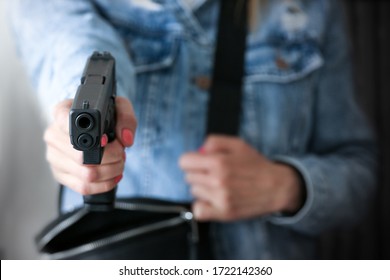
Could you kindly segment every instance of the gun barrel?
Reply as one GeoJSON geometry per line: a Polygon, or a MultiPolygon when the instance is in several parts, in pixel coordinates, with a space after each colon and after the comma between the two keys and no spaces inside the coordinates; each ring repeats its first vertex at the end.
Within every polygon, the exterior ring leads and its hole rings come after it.
{"type": "Polygon", "coordinates": [[[75,124],[79,130],[83,130],[87,131],[94,127],[95,123],[93,118],[90,114],[86,113],[80,113],[76,118],[75,124]]]}

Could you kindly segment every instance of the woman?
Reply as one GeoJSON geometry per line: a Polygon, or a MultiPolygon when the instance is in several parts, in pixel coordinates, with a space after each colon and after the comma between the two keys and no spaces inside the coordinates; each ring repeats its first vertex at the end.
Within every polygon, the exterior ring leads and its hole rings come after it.
{"type": "Polygon", "coordinates": [[[304,259],[317,257],[315,235],[331,228],[355,222],[364,213],[373,193],[376,160],[373,137],[354,99],[347,42],[340,5],[337,1],[271,1],[251,4],[252,27],[247,42],[242,119],[239,138],[216,135],[205,137],[208,81],[211,73],[219,2],[198,0],[148,1],[125,0],[67,1],[12,1],[11,17],[21,55],[45,108],[54,108],[52,120],[46,131],[47,157],[55,178],[68,187],[63,197],[63,211],[69,211],[82,203],[81,194],[92,194],[109,190],[119,183],[118,196],[139,196],[181,201],[193,201],[193,211],[198,220],[211,221],[211,237],[215,258],[250,259],[304,259]],[[110,51],[116,59],[118,90],[116,140],[108,145],[102,138],[102,145],[106,146],[102,166],[82,166],[80,153],[75,151],[69,143],[68,114],[86,59],[95,50],[110,51]]]}

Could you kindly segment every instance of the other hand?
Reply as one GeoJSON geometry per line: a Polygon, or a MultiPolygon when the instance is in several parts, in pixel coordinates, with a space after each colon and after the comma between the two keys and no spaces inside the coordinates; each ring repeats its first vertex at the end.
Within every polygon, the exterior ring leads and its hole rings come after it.
{"type": "Polygon", "coordinates": [[[296,170],[290,166],[269,160],[238,137],[218,136],[213,135],[208,137],[199,152],[191,152],[182,156],[179,163],[186,174],[186,180],[190,184],[192,193],[196,199],[193,205],[194,216],[199,220],[208,220],[229,221],[253,217],[280,211],[286,211],[293,212],[298,210],[302,203],[302,183],[296,170]]]}

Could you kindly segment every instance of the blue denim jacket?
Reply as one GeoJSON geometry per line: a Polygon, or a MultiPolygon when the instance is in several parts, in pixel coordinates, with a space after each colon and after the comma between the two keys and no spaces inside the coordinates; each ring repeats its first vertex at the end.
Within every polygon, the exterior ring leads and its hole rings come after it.
{"type": "MultiPolygon", "coordinates": [[[[354,222],[364,214],[374,191],[376,160],[372,132],[354,100],[347,41],[340,4],[332,0],[270,0],[258,24],[248,36],[244,82],[243,111],[240,136],[268,158],[291,165],[299,171],[304,181],[307,195],[304,205],[295,215],[287,216],[280,213],[229,223],[212,223],[213,245],[218,258],[245,259],[297,259],[316,258],[315,236],[325,230],[354,222]]],[[[138,1],[134,0],[50,0],[10,0],[10,16],[18,48],[44,108],[49,112],[51,107],[64,98],[73,98],[87,58],[95,50],[111,52],[117,59],[118,94],[129,98],[133,103],[139,124],[134,146],[128,150],[124,177],[119,186],[119,196],[142,196],[191,202],[192,198],[177,159],[185,152],[197,150],[204,141],[208,95],[207,88],[194,82],[200,77],[210,77],[212,67],[218,9],[218,1],[191,1],[196,4],[190,9],[185,0],[138,1]]],[[[70,210],[81,202],[81,196],[68,190],[65,195],[64,210],[70,210]]]]}

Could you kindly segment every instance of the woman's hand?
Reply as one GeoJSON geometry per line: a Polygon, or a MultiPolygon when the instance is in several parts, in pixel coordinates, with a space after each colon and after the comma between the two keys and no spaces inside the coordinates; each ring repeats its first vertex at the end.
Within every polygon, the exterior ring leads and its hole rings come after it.
{"type": "Polygon", "coordinates": [[[117,122],[116,125],[116,139],[107,145],[107,137],[103,136],[101,140],[101,145],[105,147],[103,158],[100,165],[83,165],[83,153],[74,149],[70,142],[69,129],[69,113],[73,100],[66,100],[60,103],[55,107],[54,114],[54,120],[45,131],[44,137],[47,147],[46,157],[50,165],[53,175],[58,182],[68,187],[81,194],[86,195],[94,194],[109,191],[121,180],[124,167],[125,157],[125,148],[130,147],[133,143],[136,127],[136,120],[131,103],[126,98],[120,97],[116,97],[116,104],[117,122]]]}
{"type": "Polygon", "coordinates": [[[211,220],[228,221],[253,217],[279,211],[294,212],[298,210],[302,204],[302,184],[300,177],[295,169],[287,165],[270,161],[253,148],[237,137],[218,136],[209,136],[198,153],[188,153],[182,156],[179,164],[186,174],[186,179],[191,186],[191,191],[196,199],[193,206],[195,217],[199,220],[211,220]]]}

